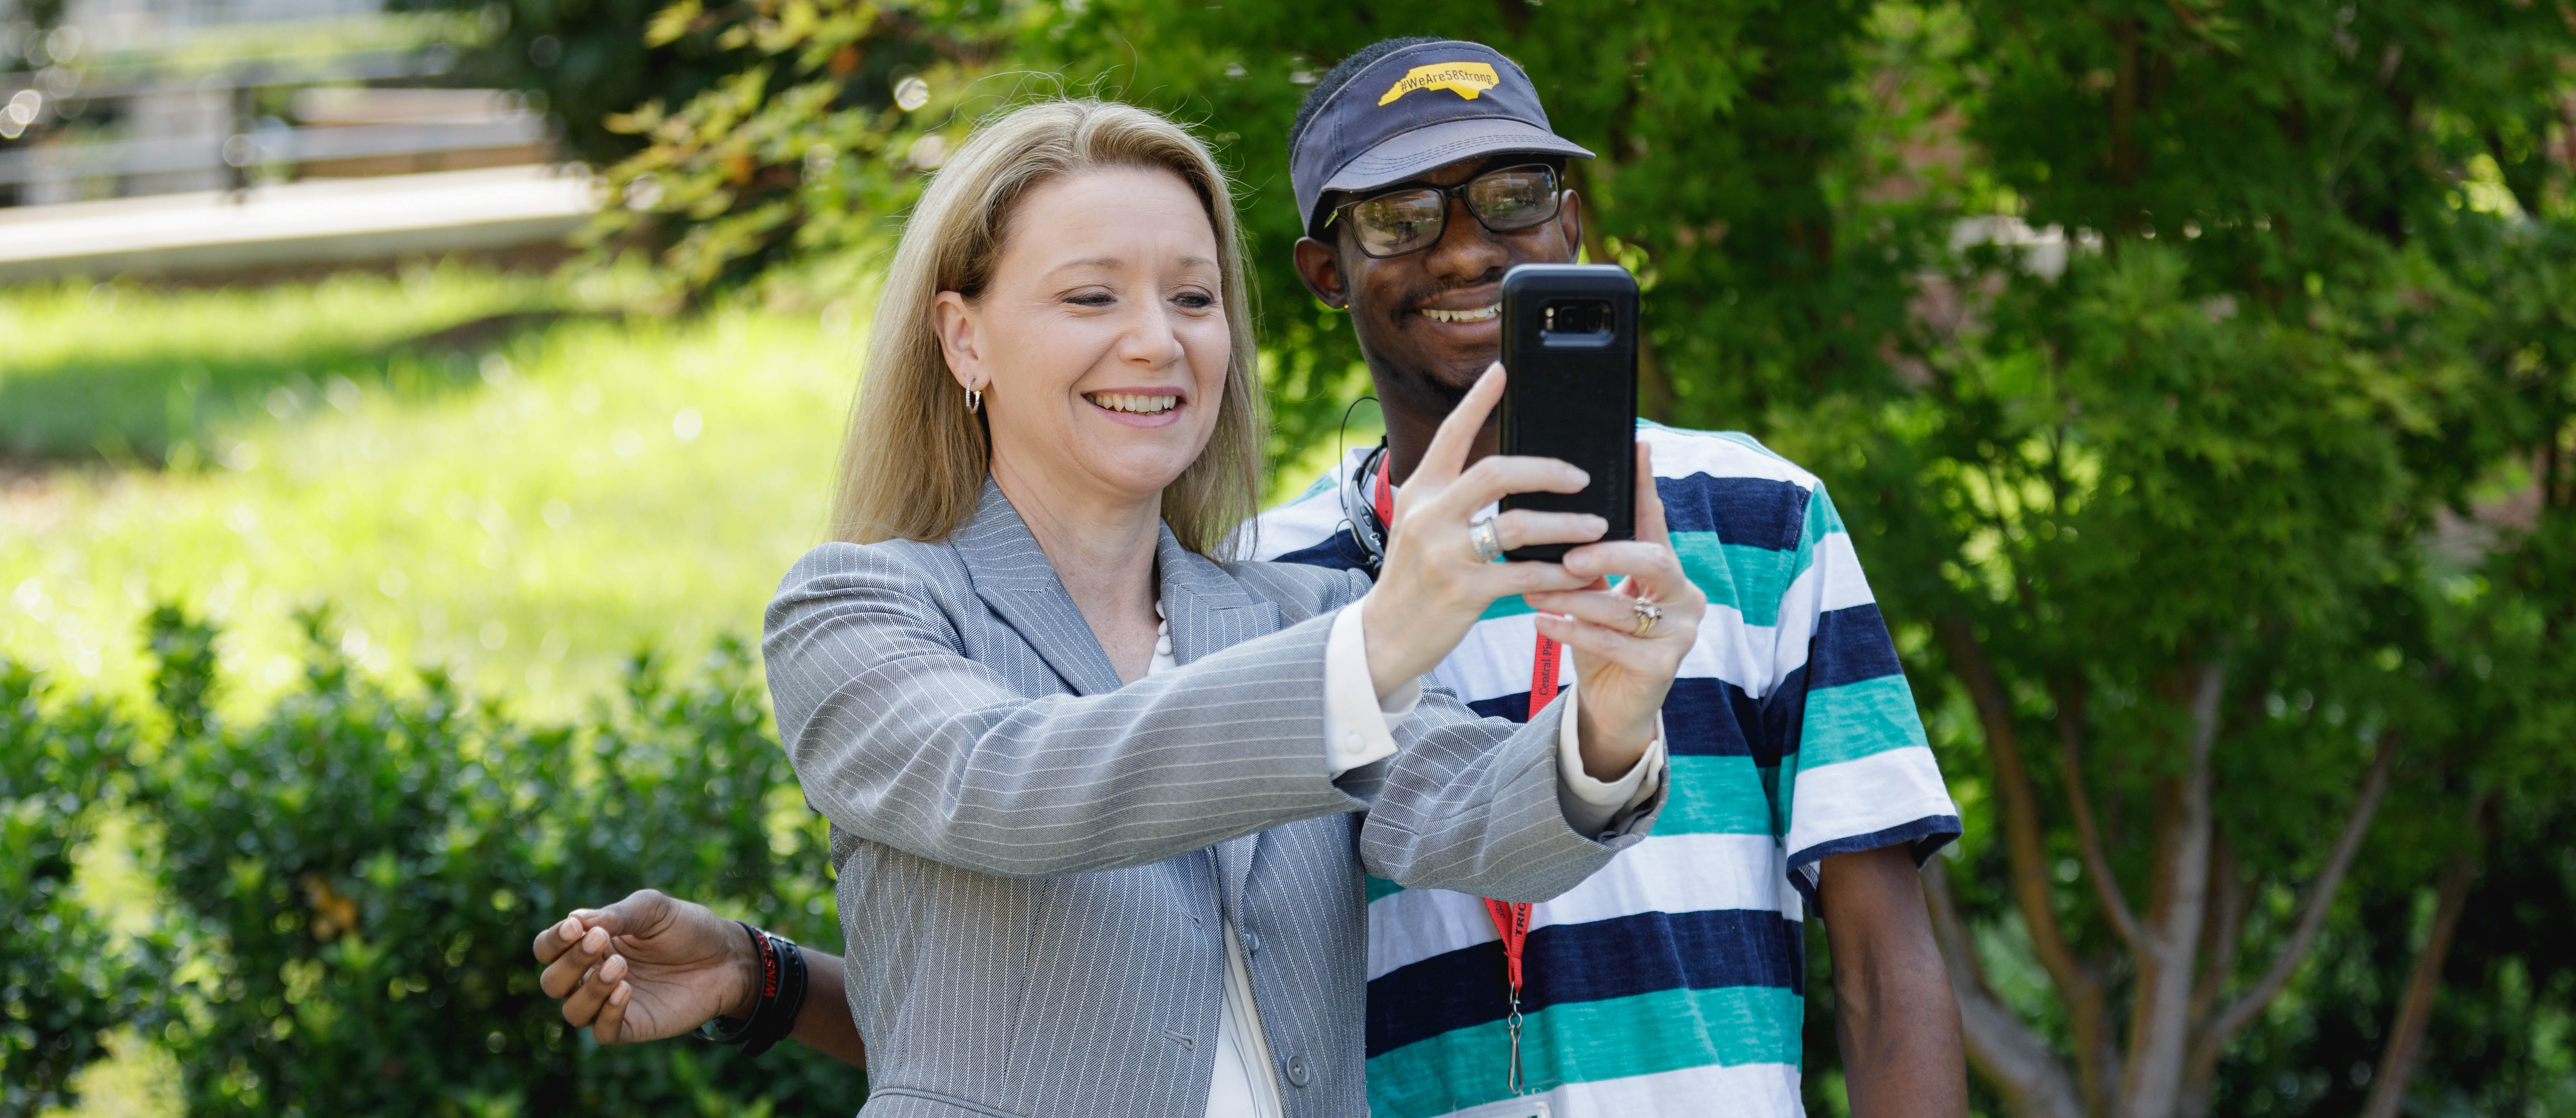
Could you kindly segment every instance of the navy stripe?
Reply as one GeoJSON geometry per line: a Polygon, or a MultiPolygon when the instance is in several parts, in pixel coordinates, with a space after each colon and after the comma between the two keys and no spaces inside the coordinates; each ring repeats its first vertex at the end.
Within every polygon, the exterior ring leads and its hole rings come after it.
{"type": "MultiPolygon", "coordinates": [[[[1711,677],[1676,678],[1663,709],[1669,754],[1697,756],[1764,756],[1763,764],[1777,765],[1779,750],[1760,750],[1745,736],[1745,726],[1761,727],[1767,718],[1765,704],[1752,699],[1731,683],[1711,677]]],[[[1517,723],[1527,721],[1528,691],[1469,702],[1468,707],[1482,717],[1501,717],[1517,723]]]]}
{"type": "Polygon", "coordinates": [[[1524,691],[1514,694],[1466,703],[1472,711],[1481,717],[1500,717],[1516,723],[1528,722],[1530,693],[1524,691]]]}
{"type": "Polygon", "coordinates": [[[1808,665],[1801,665],[1786,675],[1779,687],[1761,703],[1762,747],[1753,754],[1758,764],[1768,766],[1780,765],[1784,755],[1796,752],[1803,736],[1803,719],[1810,678],[1808,665]]]}
{"type": "MultiPolygon", "coordinates": [[[[1531,932],[1525,946],[1522,1012],[1531,1014],[1555,1004],[1606,1000],[1673,989],[1784,988],[1803,995],[1802,926],[1770,910],[1709,910],[1683,913],[1648,912],[1582,924],[1546,926],[1531,932]]],[[[1450,952],[1403,967],[1368,983],[1367,1056],[1371,1057],[1448,1032],[1506,1018],[1508,1000],[1501,944],[1494,941],[1450,952]]]]}
{"type": "MultiPolygon", "coordinates": [[[[1673,756],[1755,756],[1759,751],[1745,733],[1747,726],[1758,730],[1763,724],[1762,704],[1750,698],[1738,687],[1721,679],[1705,677],[1675,679],[1663,709],[1668,751],[1673,756]]],[[[1766,763],[1777,764],[1776,752],[1766,763]]]]}
{"type": "Polygon", "coordinates": [[[1820,613],[1809,649],[1810,687],[1828,688],[1902,673],[1902,668],[1880,611],[1874,602],[1820,613]]]}
{"type": "Polygon", "coordinates": [[[1872,833],[1827,841],[1797,852],[1789,858],[1790,880],[1800,892],[1810,910],[1824,916],[1817,892],[1818,868],[1823,860],[1837,854],[1876,849],[1901,843],[1908,844],[1918,868],[1942,848],[1961,836],[1963,829],[1958,816],[1943,815],[1927,817],[1872,833]]]}
{"type": "Polygon", "coordinates": [[[1804,539],[1809,491],[1791,482],[1748,477],[1715,477],[1701,472],[1678,478],[1656,478],[1657,492],[1663,503],[1668,531],[1716,533],[1721,543],[1758,547],[1776,551],[1798,551],[1804,539]]]}
{"type": "Polygon", "coordinates": [[[1339,570],[1361,569],[1375,573],[1366,553],[1353,538],[1347,528],[1337,528],[1322,540],[1307,547],[1275,557],[1274,562],[1305,564],[1339,570]]]}

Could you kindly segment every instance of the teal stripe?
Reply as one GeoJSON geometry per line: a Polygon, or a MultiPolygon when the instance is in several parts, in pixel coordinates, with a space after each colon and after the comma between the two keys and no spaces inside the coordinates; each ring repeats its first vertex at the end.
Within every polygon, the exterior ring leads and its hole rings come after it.
{"type": "MultiPolygon", "coordinates": [[[[1761,769],[1749,757],[1693,755],[1668,757],[1671,783],[1667,803],[1654,828],[1655,834],[1744,834],[1777,837],[1786,833],[1790,817],[1789,805],[1781,795],[1776,805],[1777,769],[1761,769]]],[[[1366,898],[1371,903],[1404,889],[1387,879],[1366,878],[1366,898]]]]}
{"type": "Polygon", "coordinates": [[[1777,784],[1777,768],[1765,771],[1746,756],[1693,755],[1668,757],[1671,784],[1668,801],[1654,828],[1656,834],[1743,834],[1779,836],[1787,832],[1789,813],[1784,802],[1775,809],[1770,788],[1777,784]]]}
{"type": "MultiPolygon", "coordinates": [[[[1532,1091],[1545,1091],[1566,1083],[1591,1082],[1712,1065],[1799,1064],[1803,1000],[1788,989],[1733,987],[1709,990],[1668,990],[1623,998],[1558,1005],[1525,1016],[1522,1045],[1525,1078],[1532,1091]]],[[[1506,1025],[1499,1021],[1446,1033],[1367,1060],[1366,1071],[1372,1118],[1427,1118],[1507,1098],[1509,1040],[1506,1025]]]]}
{"type": "MultiPolygon", "coordinates": [[[[1495,600],[1483,611],[1478,620],[1483,621],[1510,617],[1537,612],[1519,594],[1495,600]]],[[[1614,576],[1611,580],[1611,585],[1615,587],[1624,581],[1624,576],[1614,576]]]]}
{"type": "Polygon", "coordinates": [[[1780,604],[1790,583],[1805,570],[1813,553],[1805,549],[1793,552],[1743,545],[1722,544],[1714,532],[1674,533],[1671,541],[1687,577],[1707,595],[1712,606],[1726,605],[1737,609],[1748,625],[1767,626],[1777,625],[1780,604]]]}
{"type": "Polygon", "coordinates": [[[1855,760],[1890,750],[1928,745],[1906,678],[1897,674],[1809,692],[1806,701],[1798,767],[1803,774],[1825,765],[1855,760]]]}
{"type": "Polygon", "coordinates": [[[1810,548],[1814,547],[1827,533],[1847,531],[1844,524],[1823,486],[1819,484],[1811,492],[1808,505],[1805,532],[1806,545],[1810,548]]]}

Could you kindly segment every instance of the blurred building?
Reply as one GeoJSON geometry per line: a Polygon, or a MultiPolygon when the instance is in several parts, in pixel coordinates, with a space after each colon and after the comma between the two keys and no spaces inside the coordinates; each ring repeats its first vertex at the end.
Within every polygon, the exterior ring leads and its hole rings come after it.
{"type": "Polygon", "coordinates": [[[0,0],[0,281],[135,271],[171,273],[359,259],[381,251],[433,252],[442,240],[423,215],[456,223],[458,248],[561,240],[591,208],[581,169],[553,167],[557,127],[542,105],[515,91],[455,88],[446,80],[465,45],[448,42],[438,18],[386,15],[375,0],[72,0],[53,26],[37,26],[20,0],[0,0]],[[328,190],[328,179],[410,179],[328,190]],[[509,168],[520,173],[457,178],[448,173],[509,168]]]}

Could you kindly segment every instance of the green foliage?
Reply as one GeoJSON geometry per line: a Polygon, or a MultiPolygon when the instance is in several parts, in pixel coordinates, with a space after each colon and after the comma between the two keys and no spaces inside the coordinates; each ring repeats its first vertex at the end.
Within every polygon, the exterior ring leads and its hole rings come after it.
{"type": "MultiPolygon", "coordinates": [[[[806,1051],[778,1052],[757,1066],[694,1042],[605,1049],[566,1031],[526,952],[534,934],[567,910],[654,880],[812,943],[836,942],[820,827],[803,810],[783,754],[766,725],[752,651],[728,641],[682,673],[639,655],[623,702],[577,725],[531,726],[464,694],[433,673],[400,690],[355,669],[340,652],[326,614],[303,616],[311,641],[305,683],[257,720],[174,737],[155,771],[150,806],[165,835],[161,868],[196,948],[179,971],[168,1040],[184,1069],[192,1114],[781,1112],[844,1113],[864,1094],[859,1074],[806,1051]]],[[[206,661],[183,655],[163,662],[163,694],[204,693],[206,661]]],[[[158,615],[154,646],[187,649],[203,631],[168,609],[158,615]]]]}
{"type": "Polygon", "coordinates": [[[0,914],[0,1054],[0,1117],[24,1118],[78,1101],[71,1091],[73,1075],[103,1054],[102,1031],[143,1018],[157,981],[142,946],[116,936],[73,893],[74,864],[108,802],[119,795],[133,741],[132,732],[98,701],[56,697],[24,666],[0,657],[0,914]]]}
{"type": "Polygon", "coordinates": [[[1009,4],[981,17],[972,1],[897,5],[848,0],[762,0],[707,9],[697,0],[682,0],[655,14],[645,40],[659,56],[704,58],[724,75],[703,91],[663,90],[636,110],[607,118],[611,131],[644,138],[648,146],[608,171],[612,194],[624,204],[606,210],[588,234],[594,243],[613,249],[640,242],[691,296],[734,285],[793,261],[840,261],[835,282],[854,279],[850,257],[882,246],[894,215],[910,206],[923,168],[937,166],[958,131],[950,122],[965,83],[985,71],[993,48],[1013,17],[1009,4]]]}

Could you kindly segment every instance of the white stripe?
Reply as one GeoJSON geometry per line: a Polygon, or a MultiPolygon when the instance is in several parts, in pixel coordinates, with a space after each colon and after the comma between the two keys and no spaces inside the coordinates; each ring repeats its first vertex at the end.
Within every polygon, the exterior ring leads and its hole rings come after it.
{"type": "Polygon", "coordinates": [[[1835,531],[1827,534],[1818,544],[1811,570],[1821,570],[1823,577],[1823,596],[1818,609],[1825,612],[1875,603],[1866,578],[1847,532],[1835,531]]]}
{"type": "MultiPolygon", "coordinates": [[[[1765,641],[1774,661],[1761,692],[1747,687],[1748,694],[1760,697],[1807,663],[1814,629],[1821,613],[1875,603],[1846,532],[1829,532],[1820,542],[1807,569],[1799,574],[1783,594],[1778,613],[1780,624],[1771,630],[1754,630],[1746,639],[1765,641]]],[[[1707,616],[1714,618],[1721,611],[1712,607],[1707,616]]]]}
{"type": "Polygon", "coordinates": [[[1333,471],[1334,484],[1311,496],[1268,510],[1256,518],[1256,539],[1252,558],[1265,561],[1321,543],[1338,530],[1343,519],[1338,483],[1353,463],[1345,462],[1333,471]]]}
{"type": "Polygon", "coordinates": [[[1741,477],[1787,482],[1811,491],[1820,483],[1816,476],[1783,459],[1713,433],[1680,431],[1668,428],[1640,427],[1653,459],[1654,475],[1660,479],[1678,479],[1701,473],[1720,478],[1741,477]]]}
{"type": "Polygon", "coordinates": [[[1748,625],[1737,606],[1711,603],[1703,613],[1699,636],[1677,670],[1678,678],[1712,678],[1731,683],[1755,700],[1768,694],[1780,673],[1769,665],[1776,657],[1778,627],[1748,625]]]}
{"type": "Polygon", "coordinates": [[[1537,1112],[1532,1100],[1546,1100],[1551,1118],[1633,1118],[1650,1115],[1659,1118],[1686,1118],[1701,1115],[1804,1116],[1796,1065],[1766,1063],[1732,1066],[1707,1065],[1631,1077],[1565,1085],[1540,1094],[1486,1104],[1454,1112],[1444,1118],[1525,1118],[1537,1112]]]}
{"type": "Polygon", "coordinates": [[[1884,751],[1851,761],[1811,768],[1801,766],[1796,775],[1791,831],[1786,848],[1793,853],[1836,839],[1871,834],[1928,817],[1959,814],[1955,804],[1947,794],[1932,751],[1919,745],[1884,751]]]}
{"type": "MultiPolygon", "coordinates": [[[[1693,834],[1651,837],[1614,857],[1609,864],[1567,893],[1532,907],[1532,927],[1587,923],[1643,913],[1739,909],[1777,911],[1794,920],[1802,916],[1802,905],[1786,879],[1786,849],[1762,835],[1693,834]]],[[[1409,889],[1380,898],[1370,905],[1368,976],[1373,980],[1407,965],[1498,938],[1481,899],[1445,890],[1409,889]]]]}
{"type": "MultiPolygon", "coordinates": [[[[1457,648],[1435,668],[1434,677],[1469,703],[1530,690],[1533,667],[1533,650],[1536,634],[1534,613],[1478,621],[1457,648]]],[[[1569,677],[1561,666],[1559,684],[1569,677]]]]}

